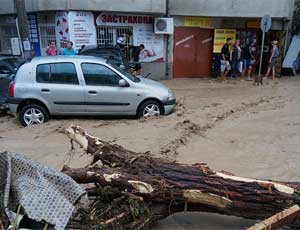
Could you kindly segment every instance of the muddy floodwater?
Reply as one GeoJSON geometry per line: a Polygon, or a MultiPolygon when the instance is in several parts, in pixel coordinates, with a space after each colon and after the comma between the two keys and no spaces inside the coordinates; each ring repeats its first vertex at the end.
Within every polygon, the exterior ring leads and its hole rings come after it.
{"type": "MultiPolygon", "coordinates": [[[[300,181],[300,77],[293,77],[273,81],[269,80],[263,87],[255,87],[249,82],[245,81],[233,80],[228,83],[221,83],[216,81],[196,79],[184,79],[167,81],[163,82],[174,90],[179,102],[175,112],[169,116],[150,119],[119,118],[111,119],[98,117],[94,118],[56,118],[43,125],[25,128],[21,127],[16,118],[9,115],[0,117],[0,151],[6,150],[23,154],[44,164],[60,169],[65,164],[75,167],[85,166],[90,160],[88,156],[82,154],[82,150],[78,148],[70,155],[70,145],[68,139],[59,131],[71,124],[79,125],[88,132],[105,140],[122,145],[127,148],[137,152],[143,152],[150,151],[154,154],[178,160],[183,163],[206,162],[212,169],[229,171],[242,176],[283,181],[300,181]]],[[[161,222],[157,229],[243,229],[254,222],[241,219],[210,214],[184,213],[175,215],[161,222]]]]}

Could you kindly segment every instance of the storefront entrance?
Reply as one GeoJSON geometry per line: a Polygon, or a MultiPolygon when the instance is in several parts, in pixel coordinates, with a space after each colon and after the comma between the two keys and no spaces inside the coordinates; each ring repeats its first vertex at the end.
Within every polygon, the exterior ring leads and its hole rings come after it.
{"type": "Polygon", "coordinates": [[[174,77],[178,78],[181,77],[209,77],[211,74],[212,57],[213,49],[213,44],[214,30],[210,29],[180,27],[175,28],[174,47],[174,77]]]}

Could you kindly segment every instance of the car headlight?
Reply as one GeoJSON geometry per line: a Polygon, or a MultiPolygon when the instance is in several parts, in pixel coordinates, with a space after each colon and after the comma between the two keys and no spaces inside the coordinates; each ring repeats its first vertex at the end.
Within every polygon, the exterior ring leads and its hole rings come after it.
{"type": "Polygon", "coordinates": [[[168,95],[168,100],[171,100],[175,99],[175,93],[171,90],[169,90],[168,95]]]}

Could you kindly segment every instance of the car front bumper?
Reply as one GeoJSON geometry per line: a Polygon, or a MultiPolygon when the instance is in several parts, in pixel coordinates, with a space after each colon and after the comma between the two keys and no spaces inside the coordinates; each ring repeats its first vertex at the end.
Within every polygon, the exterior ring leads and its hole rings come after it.
{"type": "Polygon", "coordinates": [[[176,104],[176,99],[171,99],[173,100],[163,101],[164,110],[164,114],[167,115],[171,113],[172,113],[173,110],[176,104]]]}

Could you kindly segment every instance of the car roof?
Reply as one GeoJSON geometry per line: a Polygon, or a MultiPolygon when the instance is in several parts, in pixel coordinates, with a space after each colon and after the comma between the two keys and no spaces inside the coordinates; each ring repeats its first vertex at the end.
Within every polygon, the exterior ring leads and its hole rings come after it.
{"type": "Polygon", "coordinates": [[[35,64],[39,63],[56,62],[71,62],[75,60],[83,61],[98,62],[106,63],[106,60],[102,58],[98,57],[90,56],[81,56],[77,55],[71,56],[63,56],[60,55],[56,56],[43,56],[35,57],[29,62],[31,63],[35,63],[35,64]]]}
{"type": "Polygon", "coordinates": [[[91,51],[91,50],[95,51],[99,50],[98,51],[106,50],[121,51],[121,49],[119,47],[115,46],[86,46],[85,48],[80,51],[82,52],[91,51]]]}

